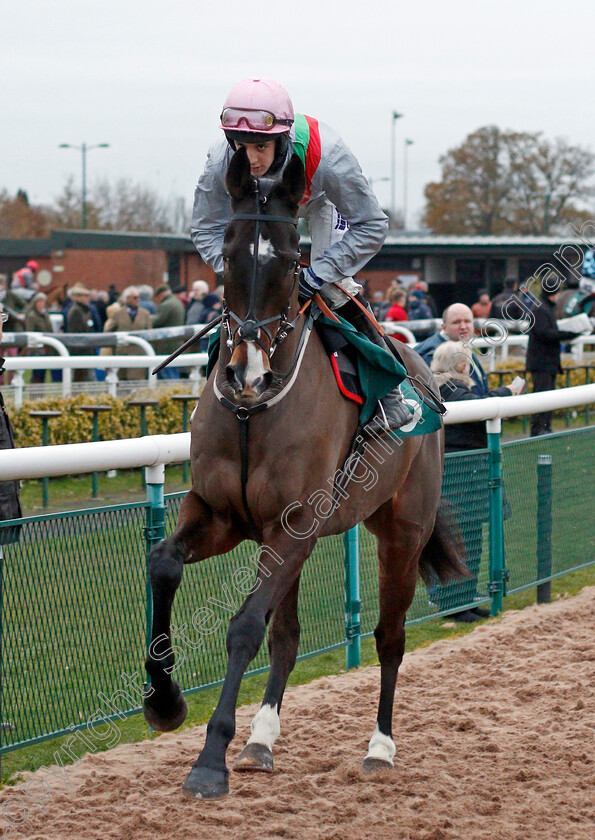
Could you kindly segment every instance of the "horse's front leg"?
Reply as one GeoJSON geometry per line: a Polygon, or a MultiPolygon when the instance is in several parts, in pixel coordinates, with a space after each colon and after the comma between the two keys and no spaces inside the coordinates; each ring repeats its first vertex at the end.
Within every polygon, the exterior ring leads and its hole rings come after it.
{"type": "Polygon", "coordinates": [[[269,645],[270,671],[261,708],[255,716],[251,724],[251,734],[233,769],[243,771],[273,771],[273,745],[280,732],[280,712],[282,701],[288,678],[295,665],[300,636],[300,626],[298,616],[298,598],[300,577],[294,581],[286,595],[274,611],[269,629],[269,645]]]}
{"type": "Polygon", "coordinates": [[[179,685],[171,676],[175,659],[171,642],[170,619],[175,594],[182,578],[184,562],[195,562],[209,556],[230,550],[239,540],[217,523],[207,505],[191,490],[183,500],[175,533],[154,547],[150,553],[148,563],[153,603],[153,615],[151,641],[145,667],[152,681],[143,704],[144,716],[148,723],[157,731],[170,731],[182,725],[187,713],[187,706],[179,685]]]}
{"type": "Polygon", "coordinates": [[[267,540],[260,553],[259,570],[251,592],[238,613],[231,619],[227,636],[228,665],[225,679],[218,704],[208,724],[205,745],[183,786],[184,793],[199,798],[218,798],[228,793],[228,772],[225,761],[227,748],[235,733],[236,704],[243,676],[248,665],[258,652],[264,638],[267,624],[276,607],[283,599],[298,577],[304,562],[311,550],[310,541],[299,542],[284,533],[273,540],[267,540]]]}

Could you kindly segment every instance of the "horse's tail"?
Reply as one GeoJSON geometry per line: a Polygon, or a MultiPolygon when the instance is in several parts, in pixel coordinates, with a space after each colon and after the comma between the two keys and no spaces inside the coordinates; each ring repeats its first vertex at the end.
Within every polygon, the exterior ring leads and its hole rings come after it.
{"type": "Polygon", "coordinates": [[[435,583],[437,579],[443,582],[456,577],[471,577],[464,561],[465,548],[463,539],[451,509],[444,500],[441,500],[436,516],[434,529],[427,543],[422,552],[419,563],[419,571],[425,583],[429,585],[435,583]]]}

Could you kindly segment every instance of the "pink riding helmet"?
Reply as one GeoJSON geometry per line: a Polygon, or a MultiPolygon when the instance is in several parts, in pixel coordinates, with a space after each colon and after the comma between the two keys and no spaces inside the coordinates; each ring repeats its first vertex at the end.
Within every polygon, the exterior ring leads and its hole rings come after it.
{"type": "Polygon", "coordinates": [[[280,84],[271,79],[252,78],[242,80],[233,87],[226,99],[220,116],[222,129],[226,131],[241,131],[241,133],[274,135],[288,132],[294,120],[294,112],[292,103],[288,93],[280,84]]]}

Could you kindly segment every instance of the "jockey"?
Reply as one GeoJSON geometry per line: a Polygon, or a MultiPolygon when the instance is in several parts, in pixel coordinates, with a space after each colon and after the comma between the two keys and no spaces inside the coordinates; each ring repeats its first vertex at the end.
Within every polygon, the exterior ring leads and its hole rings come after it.
{"type": "MultiPolygon", "coordinates": [[[[381,248],[388,230],[388,222],[356,159],[339,136],[330,128],[311,117],[295,114],[290,97],[282,86],[270,79],[253,78],[240,81],[227,96],[220,118],[223,135],[210,148],[205,168],[196,186],[191,227],[192,240],[203,259],[217,273],[223,273],[222,250],[225,228],[232,215],[230,198],[226,191],[225,178],[232,154],[244,145],[254,178],[279,177],[293,153],[297,153],[305,167],[306,189],[300,212],[306,219],[311,237],[311,265],[300,273],[300,301],[304,302],[319,292],[328,305],[376,344],[386,349],[386,345],[357,305],[343,293],[344,289],[370,308],[361,294],[362,288],[353,278],[381,248]]],[[[412,419],[410,409],[404,404],[399,390],[395,389],[381,400],[377,413],[370,422],[377,430],[394,431],[412,419]]]]}

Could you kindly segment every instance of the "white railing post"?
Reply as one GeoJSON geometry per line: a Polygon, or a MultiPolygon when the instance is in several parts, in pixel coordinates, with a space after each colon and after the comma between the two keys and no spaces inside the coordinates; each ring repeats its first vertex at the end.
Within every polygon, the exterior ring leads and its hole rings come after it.
{"type": "Polygon", "coordinates": [[[119,379],[118,378],[118,369],[113,367],[108,369],[106,376],[106,380],[108,387],[108,392],[113,398],[117,398],[117,392],[119,379]]]}
{"type": "Polygon", "coordinates": [[[191,394],[194,396],[199,396],[200,392],[200,383],[201,381],[200,366],[196,366],[191,369],[189,376],[189,381],[191,384],[191,394]]]}
{"type": "Polygon", "coordinates": [[[71,368],[63,368],[62,373],[62,397],[69,397],[72,392],[72,372],[71,368]]]}
{"type": "Polygon", "coordinates": [[[24,385],[24,371],[18,370],[14,372],[11,384],[14,389],[14,402],[16,411],[20,411],[23,405],[24,385]]]}

